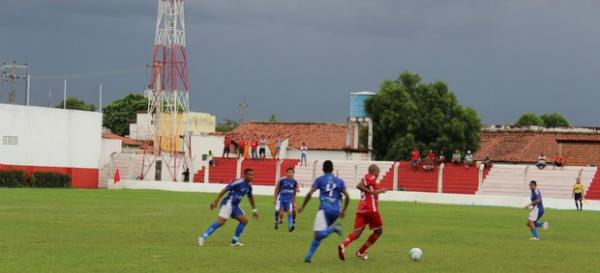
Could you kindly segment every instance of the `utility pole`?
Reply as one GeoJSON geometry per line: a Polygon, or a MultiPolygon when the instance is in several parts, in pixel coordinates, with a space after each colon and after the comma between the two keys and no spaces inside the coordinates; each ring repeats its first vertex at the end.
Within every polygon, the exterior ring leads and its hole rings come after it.
{"type": "MultiPolygon", "coordinates": [[[[3,63],[0,67],[0,86],[3,81],[8,82],[9,88],[9,92],[8,103],[12,104],[16,104],[16,94],[17,80],[25,80],[27,85],[27,90],[29,87],[28,73],[28,68],[27,64],[17,64],[15,60],[10,64],[3,63]]],[[[28,96],[26,93],[26,100],[28,100],[28,96]]]]}
{"type": "Polygon", "coordinates": [[[63,109],[66,109],[67,93],[67,81],[65,78],[64,82],[63,99],[63,109]]]}
{"type": "Polygon", "coordinates": [[[102,112],[102,94],[103,90],[102,83],[100,83],[99,86],[99,105],[98,109],[101,114],[102,112]]]}
{"type": "Polygon", "coordinates": [[[246,110],[247,109],[249,105],[248,105],[246,97],[243,97],[243,98],[240,104],[239,103],[240,113],[240,117],[239,124],[241,124],[244,122],[246,110]]]}

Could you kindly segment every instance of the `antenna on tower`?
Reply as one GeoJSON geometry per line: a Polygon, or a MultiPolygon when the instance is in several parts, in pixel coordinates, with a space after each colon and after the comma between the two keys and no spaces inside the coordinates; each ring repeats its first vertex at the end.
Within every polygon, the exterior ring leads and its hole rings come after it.
{"type": "Polygon", "coordinates": [[[170,175],[173,181],[177,181],[177,176],[189,167],[191,163],[191,135],[186,122],[189,111],[189,88],[185,31],[184,0],[159,0],[155,39],[151,67],[152,73],[145,93],[149,102],[147,112],[150,117],[150,134],[145,145],[141,176],[143,180],[153,167],[155,180],[162,180],[161,174],[163,169],[170,175]],[[152,141],[152,147],[147,143],[152,141]]]}
{"type": "Polygon", "coordinates": [[[240,113],[240,117],[239,124],[242,124],[244,122],[246,110],[248,107],[249,106],[247,102],[246,97],[243,97],[243,98],[240,104],[239,103],[240,113]]]}

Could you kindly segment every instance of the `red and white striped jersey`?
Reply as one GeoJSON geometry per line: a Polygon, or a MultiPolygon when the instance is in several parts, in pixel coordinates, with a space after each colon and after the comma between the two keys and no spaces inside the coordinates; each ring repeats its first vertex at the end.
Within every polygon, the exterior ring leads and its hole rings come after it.
{"type": "MultiPolygon", "coordinates": [[[[357,210],[358,213],[373,212],[379,212],[378,205],[378,193],[372,194],[366,193],[361,191],[361,198],[357,210]]],[[[376,192],[378,188],[377,181],[376,177],[372,175],[368,174],[364,176],[364,182],[366,187],[370,189],[371,191],[376,192]]]]}

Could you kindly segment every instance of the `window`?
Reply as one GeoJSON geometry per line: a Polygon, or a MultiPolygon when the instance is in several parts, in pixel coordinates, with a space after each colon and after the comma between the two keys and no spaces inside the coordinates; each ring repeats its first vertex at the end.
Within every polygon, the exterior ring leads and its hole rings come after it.
{"type": "Polygon", "coordinates": [[[18,145],[18,137],[16,136],[3,136],[3,145],[18,145]]]}

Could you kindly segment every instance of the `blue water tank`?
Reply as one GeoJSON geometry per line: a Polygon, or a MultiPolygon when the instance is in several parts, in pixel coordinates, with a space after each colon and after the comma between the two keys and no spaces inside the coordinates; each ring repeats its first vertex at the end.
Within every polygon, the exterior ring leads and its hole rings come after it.
{"type": "Polygon", "coordinates": [[[360,92],[354,92],[350,93],[349,102],[349,114],[350,118],[364,118],[368,116],[365,109],[365,103],[366,99],[376,94],[373,92],[366,91],[362,91],[360,92]]]}

